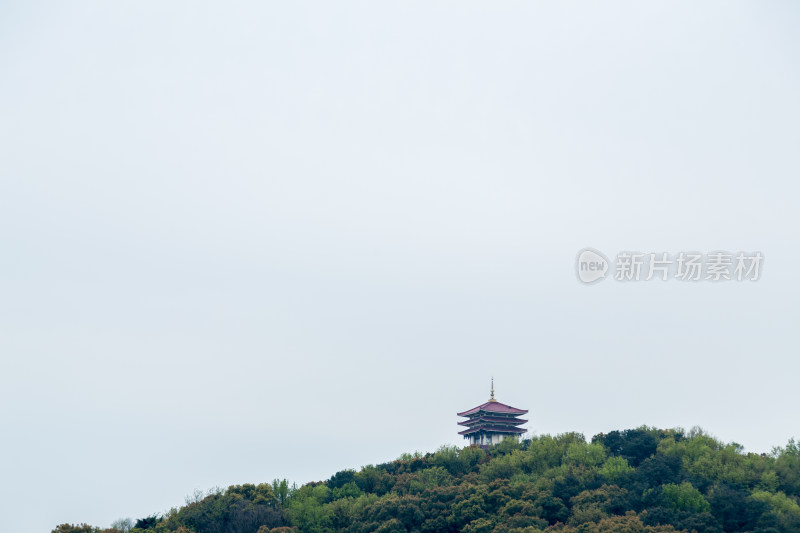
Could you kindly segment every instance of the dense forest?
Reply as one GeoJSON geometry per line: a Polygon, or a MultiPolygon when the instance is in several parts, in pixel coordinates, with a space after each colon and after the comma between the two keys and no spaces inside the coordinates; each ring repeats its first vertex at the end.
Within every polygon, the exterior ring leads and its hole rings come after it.
{"type": "Polygon", "coordinates": [[[590,442],[576,433],[504,441],[489,449],[444,447],[434,453],[405,455],[389,463],[338,472],[326,481],[309,483],[298,488],[280,480],[256,485],[246,484],[194,495],[184,507],[136,520],[120,520],[107,530],[84,525],[61,524],[52,533],[175,533],[406,532],[524,533],[686,532],[713,533],[733,532],[778,533],[800,531],[800,445],[793,441],[769,454],[744,453],[740,444],[724,444],[697,429],[689,431],[640,428],[595,435],[590,442]]]}

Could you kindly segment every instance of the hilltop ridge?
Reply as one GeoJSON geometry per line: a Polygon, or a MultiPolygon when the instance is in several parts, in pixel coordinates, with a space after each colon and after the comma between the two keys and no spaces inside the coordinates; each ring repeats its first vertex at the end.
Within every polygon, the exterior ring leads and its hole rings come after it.
{"type": "Polygon", "coordinates": [[[133,521],[119,521],[110,529],[62,524],[53,533],[221,533],[444,532],[485,533],[603,533],[607,532],[654,533],[681,531],[709,533],[749,532],[756,533],[786,533],[800,531],[800,446],[793,440],[767,454],[744,453],[740,444],[722,443],[697,428],[687,432],[681,429],[665,430],[643,427],[595,435],[589,442],[579,433],[539,436],[519,441],[509,439],[489,448],[444,446],[434,453],[405,454],[393,462],[337,472],[327,480],[293,487],[284,479],[269,483],[239,485],[198,495],[185,506],[133,521]]]}

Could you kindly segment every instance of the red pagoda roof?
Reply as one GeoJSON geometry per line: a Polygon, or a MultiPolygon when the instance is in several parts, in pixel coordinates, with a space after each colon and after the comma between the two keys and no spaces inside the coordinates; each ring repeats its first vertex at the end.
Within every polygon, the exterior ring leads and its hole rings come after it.
{"type": "Polygon", "coordinates": [[[524,433],[527,431],[521,428],[510,427],[482,426],[477,427],[472,427],[458,433],[460,435],[467,435],[478,432],[483,431],[495,433],[524,433]]]}
{"type": "Polygon", "coordinates": [[[457,414],[459,416],[469,416],[473,414],[481,412],[481,411],[489,413],[500,413],[520,415],[528,413],[528,410],[524,410],[515,408],[497,401],[490,401],[471,409],[457,414]]]}
{"type": "Polygon", "coordinates": [[[503,417],[479,415],[479,416],[470,418],[466,420],[457,422],[460,425],[471,426],[480,423],[493,423],[517,425],[529,422],[528,420],[512,417],[503,417]]]}

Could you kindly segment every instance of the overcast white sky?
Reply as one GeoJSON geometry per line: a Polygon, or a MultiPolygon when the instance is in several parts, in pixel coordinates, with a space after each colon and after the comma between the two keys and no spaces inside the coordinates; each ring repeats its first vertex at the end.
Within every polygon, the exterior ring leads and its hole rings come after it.
{"type": "Polygon", "coordinates": [[[405,452],[460,442],[455,413],[486,401],[493,374],[499,400],[530,411],[530,431],[595,433],[644,425],[700,427],[758,453],[800,435],[797,338],[799,275],[800,7],[790,2],[297,2],[9,1],[0,6],[0,502],[2,531],[48,531],[63,521],[105,526],[119,517],[138,518],[178,504],[195,489],[286,477],[299,483],[327,478],[337,470],[390,460],[405,452]],[[575,280],[574,255],[586,245],[603,251],[758,250],[767,258],[757,283],[604,282],[588,287],[575,280]]]}

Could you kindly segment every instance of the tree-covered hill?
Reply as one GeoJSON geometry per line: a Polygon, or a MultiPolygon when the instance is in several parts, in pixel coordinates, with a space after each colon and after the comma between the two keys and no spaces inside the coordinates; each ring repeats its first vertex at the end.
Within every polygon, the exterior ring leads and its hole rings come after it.
{"type": "Polygon", "coordinates": [[[435,453],[406,455],[393,462],[338,472],[326,481],[290,487],[285,480],[213,491],[169,512],[129,522],[121,521],[106,531],[88,526],[60,525],[53,533],[88,533],[105,532],[160,533],[399,532],[532,533],[538,532],[583,533],[696,531],[700,533],[746,532],[761,533],[800,532],[800,445],[793,441],[769,454],[744,454],[739,444],[723,444],[699,430],[661,430],[645,427],[596,435],[589,443],[578,433],[536,437],[518,442],[509,440],[488,449],[443,447],[435,453]]]}

